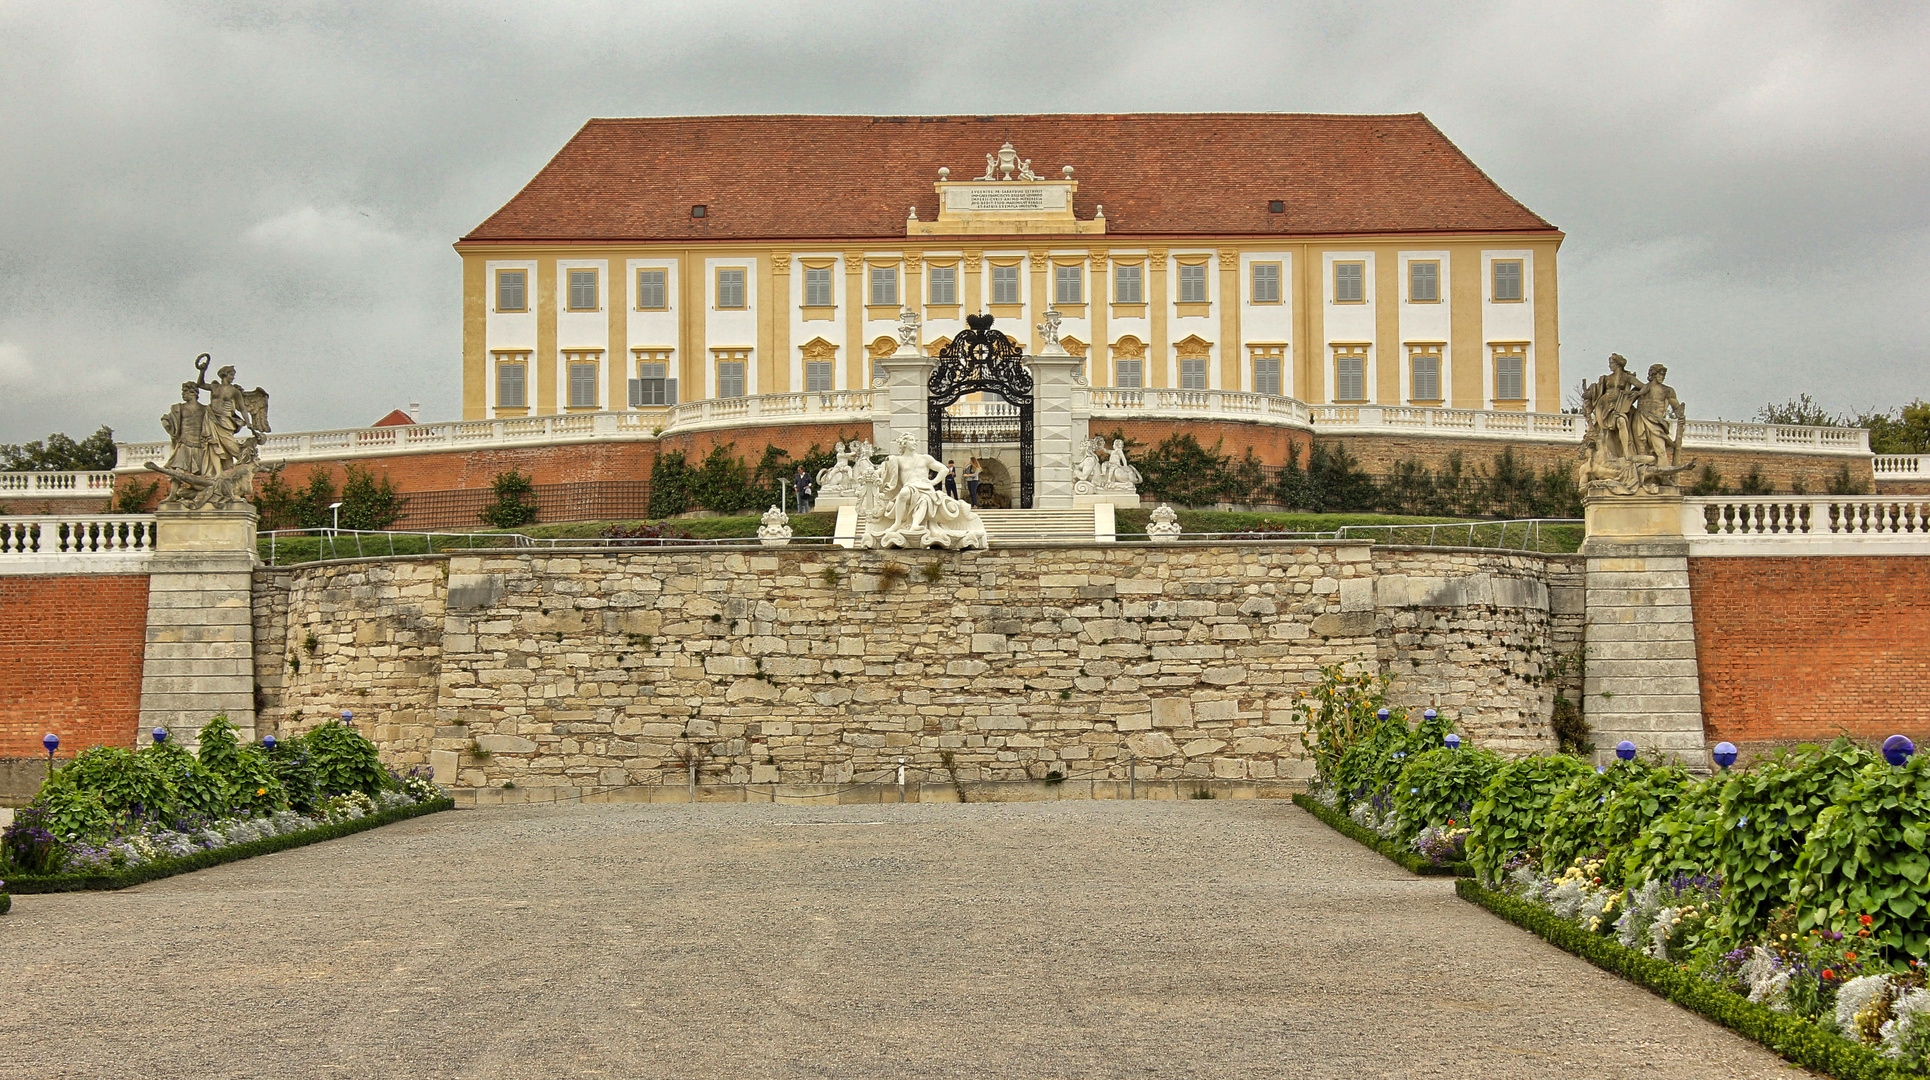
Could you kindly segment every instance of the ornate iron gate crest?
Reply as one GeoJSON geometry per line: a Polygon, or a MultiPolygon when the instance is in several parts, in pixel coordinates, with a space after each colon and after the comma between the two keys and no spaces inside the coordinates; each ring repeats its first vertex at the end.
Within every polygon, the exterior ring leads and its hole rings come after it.
{"type": "Polygon", "coordinates": [[[992,329],[993,315],[968,315],[966,328],[939,352],[939,362],[928,381],[928,453],[943,462],[948,408],[969,393],[991,392],[1018,410],[1020,458],[1019,507],[1030,509],[1033,504],[1034,480],[1034,378],[1023,364],[1023,348],[1002,332],[992,329]]]}

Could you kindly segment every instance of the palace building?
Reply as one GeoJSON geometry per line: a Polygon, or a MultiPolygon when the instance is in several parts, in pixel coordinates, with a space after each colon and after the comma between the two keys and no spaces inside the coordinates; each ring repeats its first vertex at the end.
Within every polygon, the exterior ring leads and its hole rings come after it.
{"type": "Polygon", "coordinates": [[[1059,311],[1063,344],[1084,361],[1097,415],[1114,389],[1219,392],[1306,403],[1553,413],[1560,411],[1557,253],[1564,234],[1507,194],[1422,115],[1340,116],[1273,114],[1128,114],[934,117],[766,116],[603,119],[588,121],[522,191],[456,244],[464,270],[463,417],[473,420],[583,412],[652,411],[689,403],[869,389],[871,359],[895,351],[901,311],[918,314],[923,348],[935,352],[981,311],[1036,350],[1045,309],[1059,311]]]}

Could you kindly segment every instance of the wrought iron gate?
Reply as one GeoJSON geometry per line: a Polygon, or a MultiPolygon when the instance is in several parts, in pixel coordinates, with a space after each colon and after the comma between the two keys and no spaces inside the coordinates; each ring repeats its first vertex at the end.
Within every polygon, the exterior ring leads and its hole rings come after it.
{"type": "Polygon", "coordinates": [[[992,315],[971,315],[966,318],[967,327],[939,352],[939,362],[928,381],[928,454],[943,462],[948,408],[968,394],[992,392],[1017,410],[1020,469],[1019,507],[1030,509],[1034,501],[1034,381],[1024,364],[1022,347],[1000,331],[992,329],[992,315]]]}

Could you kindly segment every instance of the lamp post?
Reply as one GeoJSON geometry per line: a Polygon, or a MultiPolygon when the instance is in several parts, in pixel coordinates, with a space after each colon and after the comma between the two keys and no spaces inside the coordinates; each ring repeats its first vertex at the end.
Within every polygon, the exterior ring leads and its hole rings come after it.
{"type": "Polygon", "coordinates": [[[273,735],[266,735],[262,740],[262,746],[266,751],[273,752],[277,745],[277,738],[273,735]]]}
{"type": "Polygon", "coordinates": [[[48,756],[49,766],[51,768],[54,755],[60,744],[60,738],[55,734],[50,732],[43,737],[42,744],[48,756]]]}
{"type": "Polygon", "coordinates": [[[1712,756],[1716,764],[1722,769],[1726,771],[1734,764],[1738,756],[1738,751],[1735,745],[1727,741],[1721,741],[1713,749],[1712,756]]]}
{"type": "Polygon", "coordinates": [[[152,730],[151,735],[152,740],[155,745],[159,745],[166,742],[169,736],[165,728],[161,727],[157,727],[152,730]]]}
{"type": "Polygon", "coordinates": [[[336,501],[329,505],[332,515],[333,527],[331,531],[335,532],[339,532],[339,510],[342,505],[342,501],[336,501]]]}
{"type": "Polygon", "coordinates": [[[1882,752],[1886,760],[1894,766],[1900,767],[1908,763],[1915,750],[1913,741],[1906,736],[1898,734],[1887,738],[1882,745],[1882,752]]]}
{"type": "Polygon", "coordinates": [[[1631,762],[1636,756],[1637,748],[1633,742],[1624,740],[1617,744],[1615,751],[1617,758],[1624,762],[1631,762]]]}
{"type": "Polygon", "coordinates": [[[1444,741],[1445,746],[1451,750],[1458,750],[1462,740],[1458,734],[1451,732],[1445,736],[1444,741]]]}

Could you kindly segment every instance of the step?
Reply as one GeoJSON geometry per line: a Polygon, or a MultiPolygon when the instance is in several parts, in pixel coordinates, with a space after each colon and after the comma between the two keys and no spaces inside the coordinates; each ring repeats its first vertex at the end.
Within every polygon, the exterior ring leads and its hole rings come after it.
{"type": "MultiPolygon", "coordinates": [[[[976,512],[985,525],[988,539],[993,544],[1108,541],[1112,539],[1110,514],[1106,515],[1106,535],[1100,535],[1100,513],[1095,507],[1068,510],[981,509],[976,512]]],[[[855,528],[855,508],[841,508],[836,532],[840,546],[850,546],[851,530],[855,528]]]]}

